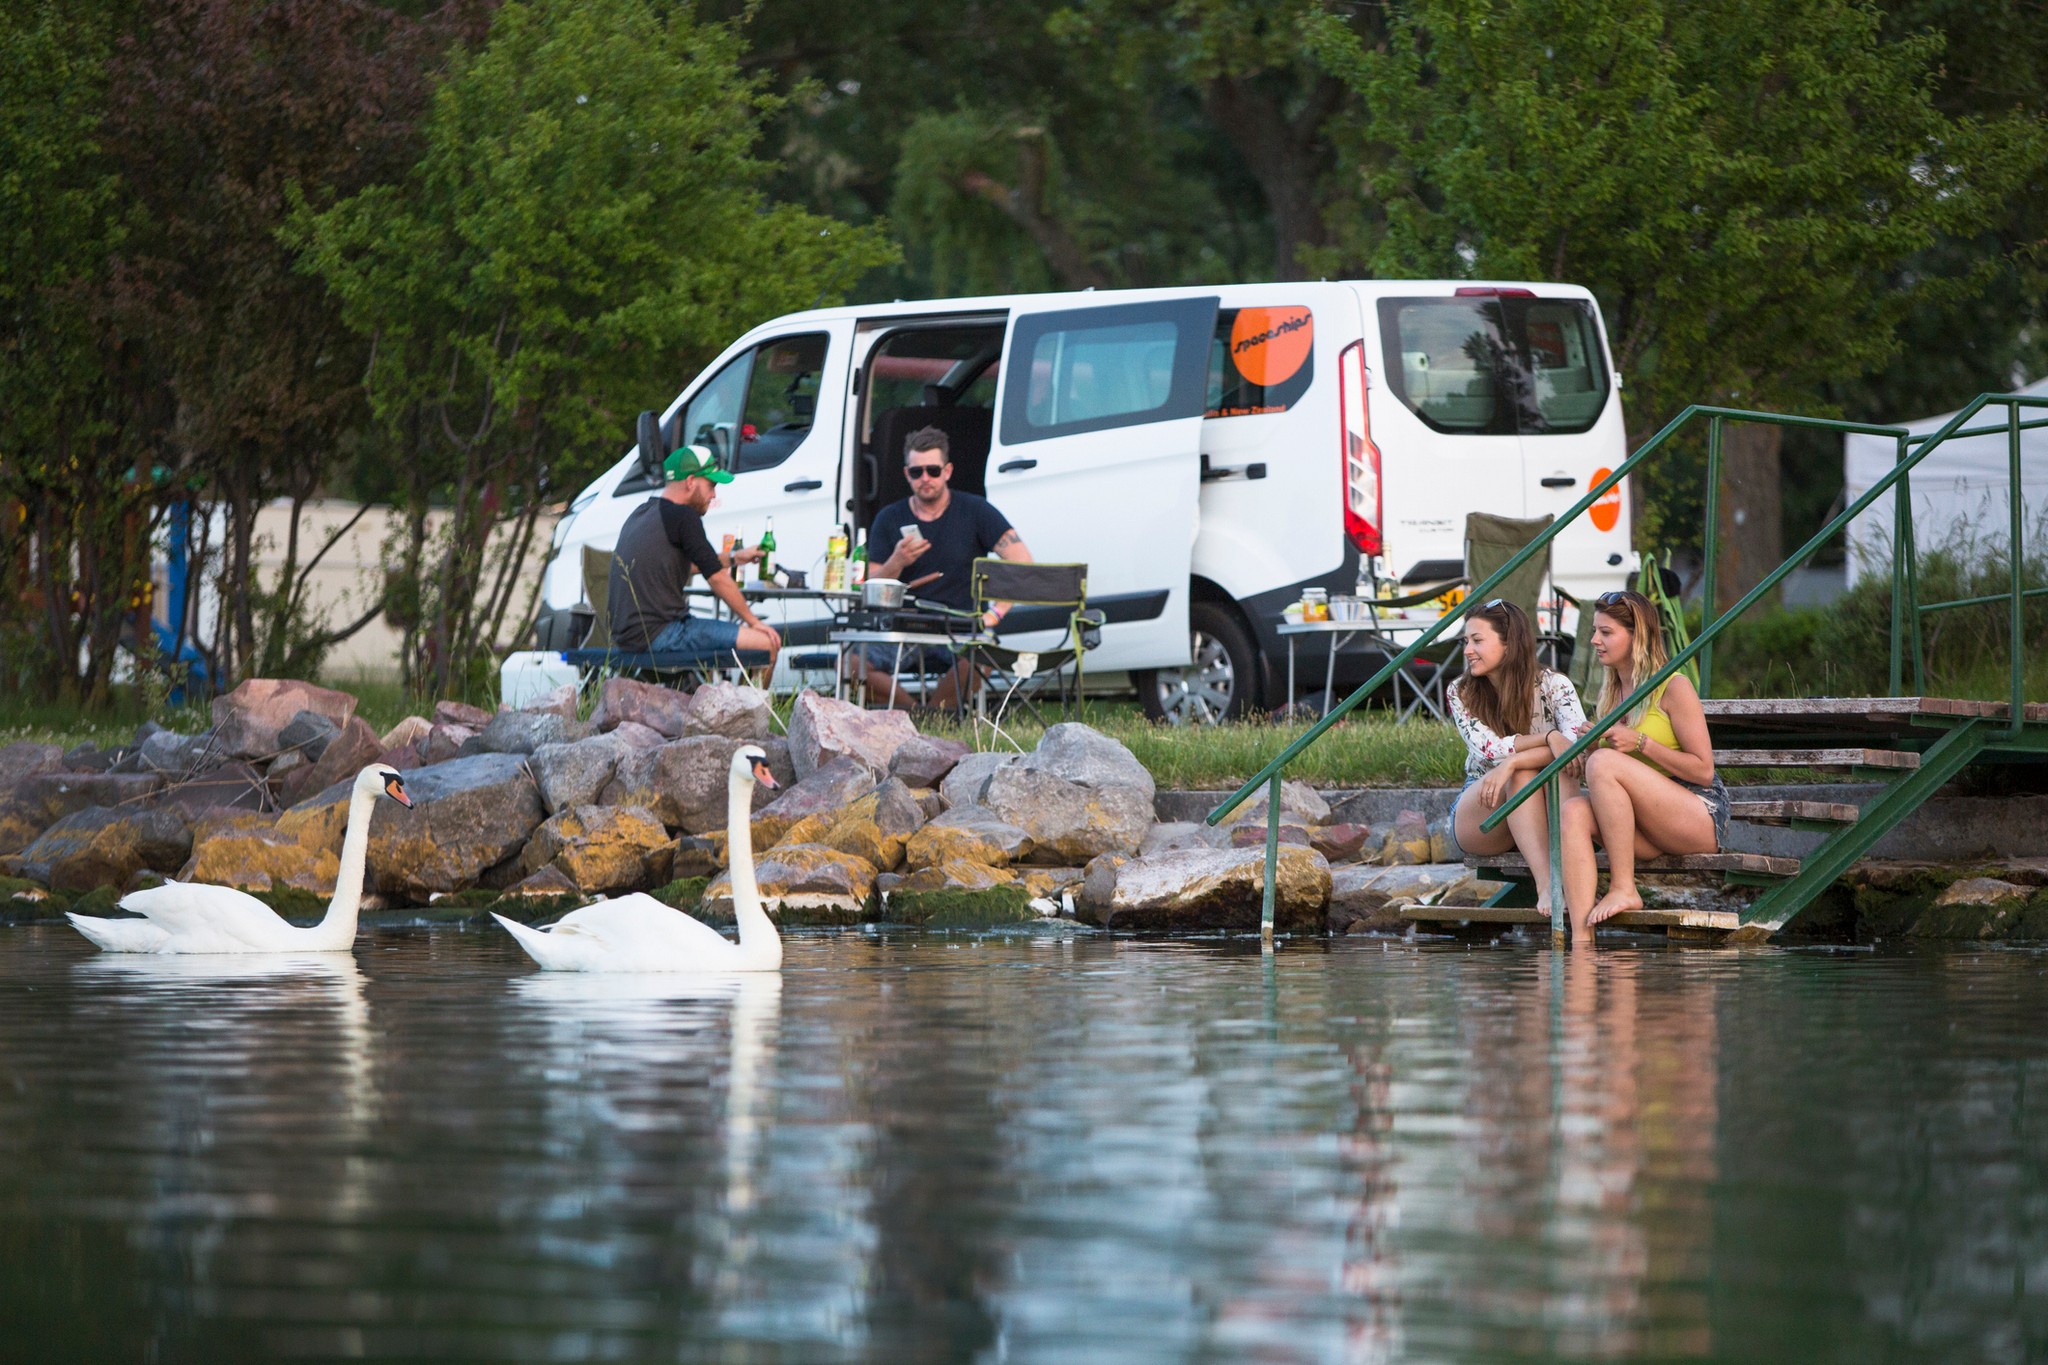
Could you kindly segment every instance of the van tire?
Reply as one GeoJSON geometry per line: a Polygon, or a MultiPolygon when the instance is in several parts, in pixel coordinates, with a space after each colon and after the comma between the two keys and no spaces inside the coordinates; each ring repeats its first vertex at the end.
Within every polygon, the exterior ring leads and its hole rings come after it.
{"type": "Polygon", "coordinates": [[[1260,659],[1247,630],[1233,611],[1215,601],[1195,600],[1189,610],[1193,657],[1190,667],[1132,671],[1142,711],[1151,721],[1175,725],[1212,724],[1241,718],[1254,710],[1260,659]]]}

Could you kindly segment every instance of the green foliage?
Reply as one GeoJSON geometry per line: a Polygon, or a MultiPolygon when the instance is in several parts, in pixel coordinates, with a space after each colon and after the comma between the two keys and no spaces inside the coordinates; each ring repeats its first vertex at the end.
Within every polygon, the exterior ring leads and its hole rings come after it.
{"type": "Polygon", "coordinates": [[[899,891],[889,895],[883,915],[886,922],[922,925],[935,928],[975,928],[1036,921],[1040,916],[1029,904],[1031,897],[1024,887],[1014,883],[977,890],[899,891]]]}

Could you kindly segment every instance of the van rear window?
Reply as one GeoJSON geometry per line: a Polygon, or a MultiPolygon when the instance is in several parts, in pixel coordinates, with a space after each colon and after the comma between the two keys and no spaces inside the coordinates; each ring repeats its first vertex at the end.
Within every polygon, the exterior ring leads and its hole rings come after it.
{"type": "Polygon", "coordinates": [[[1434,430],[1457,434],[1568,434],[1589,430],[1605,407],[1609,388],[1608,368],[1592,307],[1587,301],[1509,296],[1384,299],[1379,307],[1388,382],[1399,400],[1434,430]]]}
{"type": "Polygon", "coordinates": [[[1205,416],[1212,419],[1284,412],[1295,404],[1309,387],[1312,376],[1313,314],[1306,305],[1221,310],[1211,347],[1205,416]]]}

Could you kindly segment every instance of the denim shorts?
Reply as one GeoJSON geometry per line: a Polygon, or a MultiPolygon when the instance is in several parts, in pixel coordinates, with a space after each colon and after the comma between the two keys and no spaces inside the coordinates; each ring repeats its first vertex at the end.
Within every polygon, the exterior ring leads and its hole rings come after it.
{"type": "Polygon", "coordinates": [[[1453,803],[1446,821],[1448,842],[1460,861],[1468,861],[1471,856],[1459,844],[1456,833],[1456,811],[1464,795],[1482,779],[1483,775],[1468,776],[1453,803]]]}
{"type": "Polygon", "coordinates": [[[899,647],[893,644],[874,643],[863,647],[863,656],[870,667],[884,671],[896,670],[908,675],[940,674],[949,671],[957,660],[954,652],[942,645],[905,645],[900,647],[900,670],[898,665],[899,647]]]}
{"type": "Polygon", "coordinates": [[[1674,782],[1700,799],[1711,816],[1714,830],[1715,851],[1721,851],[1725,846],[1731,811],[1730,796],[1718,773],[1710,785],[1691,784],[1673,777],[1674,782]]]}
{"type": "Polygon", "coordinates": [[[679,653],[720,655],[736,648],[740,622],[692,615],[669,623],[656,634],[650,645],[650,653],[679,653]]]}

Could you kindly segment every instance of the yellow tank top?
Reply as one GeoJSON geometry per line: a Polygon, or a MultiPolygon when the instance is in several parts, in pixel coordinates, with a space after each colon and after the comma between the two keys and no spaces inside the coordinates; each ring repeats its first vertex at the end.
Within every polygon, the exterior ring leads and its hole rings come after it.
{"type": "MultiPolygon", "coordinates": [[[[1659,704],[1666,688],[1660,687],[1651,697],[1640,723],[1634,727],[1645,739],[1654,741],[1674,750],[1680,748],[1671,721],[1659,704]]],[[[1644,751],[1632,755],[1662,770],[1644,751]]]]}

